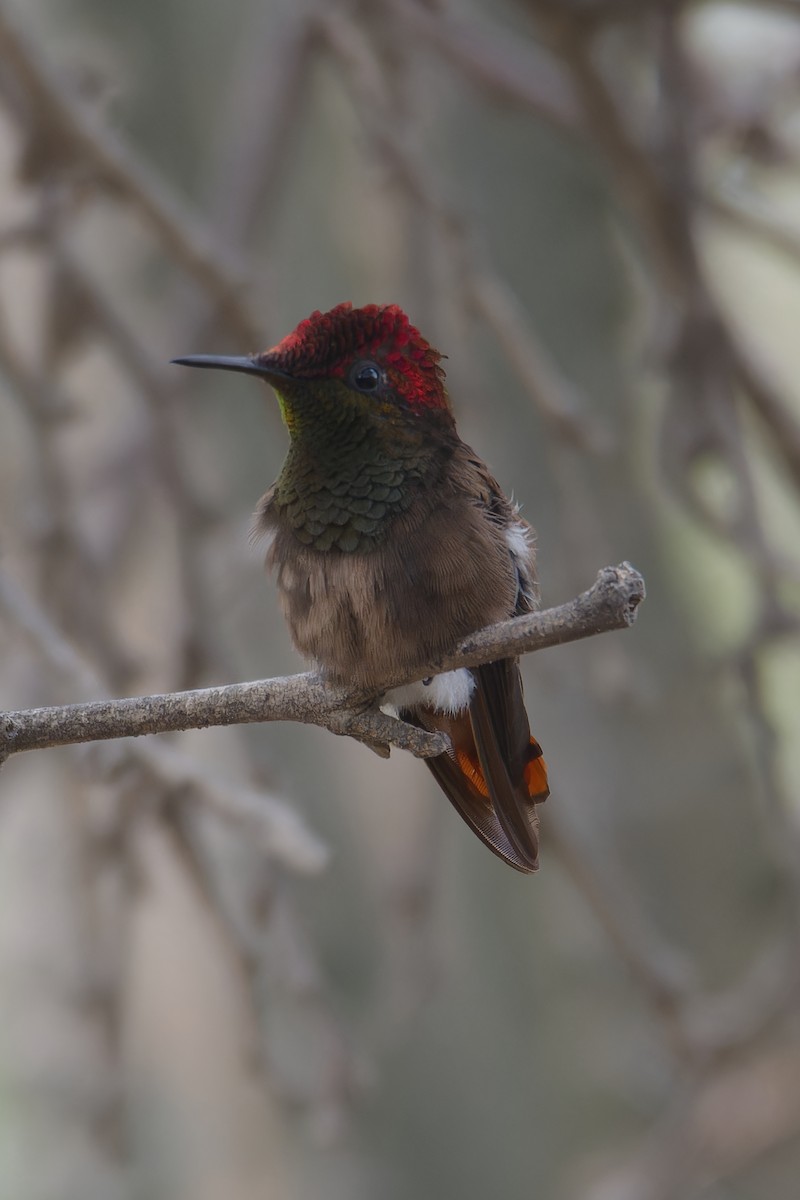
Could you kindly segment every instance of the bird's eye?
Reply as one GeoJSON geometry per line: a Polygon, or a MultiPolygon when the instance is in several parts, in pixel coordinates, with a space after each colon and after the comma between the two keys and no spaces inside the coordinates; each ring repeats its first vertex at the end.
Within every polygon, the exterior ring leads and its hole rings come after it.
{"type": "Polygon", "coordinates": [[[367,393],[374,391],[379,387],[382,379],[382,374],[378,366],[372,362],[360,362],[355,365],[351,373],[351,381],[356,390],[367,393]]]}

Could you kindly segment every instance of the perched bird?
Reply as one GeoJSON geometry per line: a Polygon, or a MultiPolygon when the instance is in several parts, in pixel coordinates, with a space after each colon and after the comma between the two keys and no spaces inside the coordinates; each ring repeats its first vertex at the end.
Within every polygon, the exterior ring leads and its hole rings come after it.
{"type": "Polygon", "coordinates": [[[340,304],[327,313],[315,312],[272,349],[250,357],[194,356],[172,360],[181,365],[237,371],[258,377],[274,388],[291,441],[278,480],[257,505],[256,530],[270,537],[267,564],[275,570],[282,606],[296,647],[335,682],[377,690],[397,673],[416,681],[383,697],[406,721],[450,736],[452,751],[426,761],[435,779],[466,822],[493,852],[522,873],[538,867],[538,822],[535,805],[549,795],[541,749],[530,732],[515,658],[422,679],[424,671],[467,634],[506,618],[532,610],[537,599],[532,532],[481,460],[457,435],[439,356],[398,306],[340,304]]]}

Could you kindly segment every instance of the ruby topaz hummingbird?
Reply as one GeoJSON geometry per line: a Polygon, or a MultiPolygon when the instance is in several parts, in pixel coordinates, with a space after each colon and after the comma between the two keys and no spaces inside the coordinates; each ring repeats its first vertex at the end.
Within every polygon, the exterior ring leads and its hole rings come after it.
{"type": "Polygon", "coordinates": [[[248,357],[202,355],[176,359],[178,364],[243,372],[260,378],[274,388],[291,441],[279,478],[258,504],[254,528],[270,540],[267,562],[275,571],[282,605],[296,647],[335,682],[379,691],[397,673],[415,681],[382,697],[407,722],[449,735],[452,750],[426,761],[437,782],[468,825],[493,852],[518,871],[529,873],[538,867],[538,820],[535,806],[548,796],[547,774],[540,747],[530,733],[517,661],[512,658],[423,679],[426,670],[471,632],[534,608],[537,598],[532,530],[501,490],[484,462],[459,438],[447,394],[441,358],[397,306],[340,304],[327,313],[315,312],[274,348],[248,357]]]}

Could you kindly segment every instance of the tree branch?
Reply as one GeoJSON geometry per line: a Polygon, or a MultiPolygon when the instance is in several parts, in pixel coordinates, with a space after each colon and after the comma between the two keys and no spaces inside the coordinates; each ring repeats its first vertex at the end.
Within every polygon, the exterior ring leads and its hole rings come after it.
{"type": "MultiPolygon", "coordinates": [[[[377,697],[359,690],[332,685],[313,672],[292,676],[181,692],[0,713],[0,761],[19,752],[85,742],[217,726],[278,720],[293,720],[322,726],[336,733],[405,749],[422,758],[437,755],[448,748],[444,735],[426,733],[380,711],[377,697]]],[[[506,621],[477,632],[461,642],[454,652],[420,672],[424,676],[527,653],[632,625],[645,592],[644,580],[627,562],[615,567],[604,568],[591,588],[566,604],[506,621]]],[[[409,681],[399,676],[386,680],[381,692],[409,681]]]]}

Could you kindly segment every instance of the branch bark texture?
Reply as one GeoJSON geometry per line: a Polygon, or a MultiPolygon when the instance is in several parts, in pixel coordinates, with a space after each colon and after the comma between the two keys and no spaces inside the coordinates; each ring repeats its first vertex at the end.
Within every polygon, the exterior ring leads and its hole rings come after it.
{"type": "MultiPolygon", "coordinates": [[[[17,752],[110,739],[227,725],[282,720],[291,720],[320,725],[334,732],[386,746],[391,744],[425,758],[448,749],[443,735],[428,734],[382,712],[378,706],[380,697],[330,684],[315,672],[291,676],[171,693],[0,713],[0,761],[17,752]]],[[[471,635],[439,662],[431,663],[423,676],[527,653],[632,625],[645,592],[643,577],[628,563],[602,569],[592,588],[562,605],[502,622],[471,635]]],[[[410,681],[399,676],[385,680],[383,691],[410,681]]]]}

